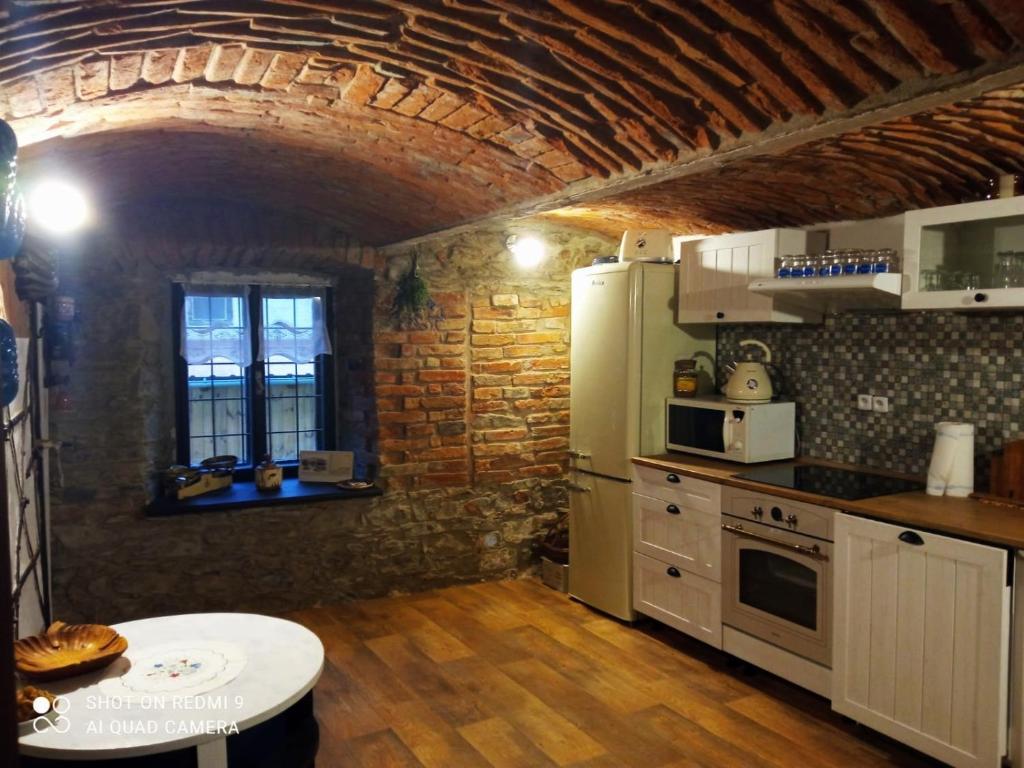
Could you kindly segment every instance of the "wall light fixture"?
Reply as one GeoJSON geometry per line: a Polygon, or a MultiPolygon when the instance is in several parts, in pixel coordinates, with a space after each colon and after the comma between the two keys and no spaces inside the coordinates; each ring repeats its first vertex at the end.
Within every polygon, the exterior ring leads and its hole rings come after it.
{"type": "Polygon", "coordinates": [[[39,227],[53,234],[60,235],[68,234],[83,227],[90,220],[91,214],[90,207],[85,196],[79,188],[69,182],[54,179],[42,181],[32,186],[28,194],[28,219],[31,227],[39,227]]]}
{"type": "Polygon", "coordinates": [[[532,268],[538,266],[545,256],[546,248],[544,242],[537,237],[531,236],[510,235],[505,243],[515,259],[518,266],[525,268],[532,268]]]}

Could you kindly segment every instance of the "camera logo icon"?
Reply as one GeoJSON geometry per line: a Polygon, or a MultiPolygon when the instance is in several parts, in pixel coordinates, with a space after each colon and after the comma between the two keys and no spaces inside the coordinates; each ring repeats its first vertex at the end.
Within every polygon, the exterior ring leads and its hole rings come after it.
{"type": "Polygon", "coordinates": [[[32,722],[33,730],[38,733],[51,728],[59,734],[67,733],[70,728],[70,720],[64,715],[70,710],[70,701],[62,697],[55,697],[52,703],[46,696],[39,696],[33,700],[33,710],[38,715],[32,722]]]}

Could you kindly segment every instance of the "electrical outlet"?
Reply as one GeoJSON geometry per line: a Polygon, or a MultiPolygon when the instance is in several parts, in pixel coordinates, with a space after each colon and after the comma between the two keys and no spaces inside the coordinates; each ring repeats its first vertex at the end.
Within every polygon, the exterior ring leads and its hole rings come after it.
{"type": "Polygon", "coordinates": [[[889,413],[889,401],[888,397],[882,396],[872,396],[872,409],[876,412],[885,413],[889,413]]]}
{"type": "Polygon", "coordinates": [[[872,398],[871,394],[857,394],[857,408],[860,410],[870,411],[873,409],[872,398]]]}

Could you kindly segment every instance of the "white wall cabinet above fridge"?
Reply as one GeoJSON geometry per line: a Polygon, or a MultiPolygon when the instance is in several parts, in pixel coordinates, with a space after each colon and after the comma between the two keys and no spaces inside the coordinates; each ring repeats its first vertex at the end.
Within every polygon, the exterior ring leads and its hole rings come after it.
{"type": "Polygon", "coordinates": [[[680,248],[679,293],[678,320],[680,324],[719,323],[780,322],[785,323],[821,322],[822,316],[819,311],[788,302],[782,297],[767,296],[752,292],[747,288],[755,280],[774,277],[776,256],[807,253],[809,233],[802,230],[777,228],[753,232],[723,235],[682,242],[680,248]]]}
{"type": "Polygon", "coordinates": [[[1024,196],[912,211],[905,214],[904,269],[909,278],[909,286],[901,301],[904,310],[940,309],[986,310],[1024,307],[1024,196]]]}

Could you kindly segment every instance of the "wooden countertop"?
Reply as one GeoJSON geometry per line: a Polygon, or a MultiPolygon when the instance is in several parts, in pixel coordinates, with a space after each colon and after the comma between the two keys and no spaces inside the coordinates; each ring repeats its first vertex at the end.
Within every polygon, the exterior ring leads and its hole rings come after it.
{"type": "MultiPolygon", "coordinates": [[[[963,498],[929,496],[923,491],[902,493],[857,500],[844,500],[741,479],[734,477],[757,465],[746,465],[682,454],[674,453],[632,459],[635,464],[777,496],[826,506],[897,524],[1024,550],[1024,510],[963,498]]],[[[774,462],[779,465],[792,463],[815,464],[901,477],[909,477],[873,468],[800,458],[795,462],[774,462]]]]}

